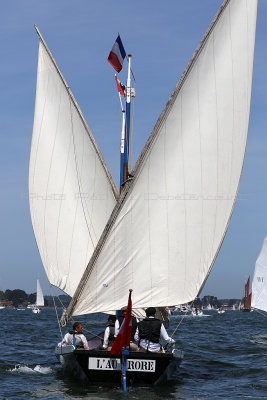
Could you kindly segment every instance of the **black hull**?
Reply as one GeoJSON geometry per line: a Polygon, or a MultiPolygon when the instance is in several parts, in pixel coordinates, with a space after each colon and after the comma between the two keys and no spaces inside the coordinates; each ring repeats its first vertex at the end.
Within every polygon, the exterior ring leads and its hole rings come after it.
{"type": "MultiPolygon", "coordinates": [[[[70,354],[65,354],[61,362],[64,368],[70,371],[80,378],[87,378],[88,384],[102,384],[106,386],[120,386],[122,375],[121,371],[122,361],[122,356],[111,355],[109,351],[87,350],[75,350],[70,354]]],[[[126,377],[127,385],[151,385],[163,380],[167,380],[180,363],[182,359],[182,354],[180,351],[178,357],[174,357],[173,353],[153,353],[131,352],[127,357],[127,370],[126,377]]]]}
{"type": "MultiPolygon", "coordinates": [[[[127,370],[126,379],[128,384],[153,384],[158,381],[167,369],[170,363],[174,362],[173,354],[163,353],[153,353],[131,352],[127,358],[127,359],[132,360],[131,365],[135,365],[146,370],[147,371],[133,371],[127,370]],[[155,371],[151,372],[149,370],[151,367],[151,361],[155,361],[155,371]]],[[[119,385],[121,381],[121,370],[96,370],[88,368],[89,362],[93,357],[96,364],[98,360],[105,359],[109,359],[111,364],[117,362],[115,361],[122,358],[119,356],[112,356],[110,352],[102,351],[96,351],[76,350],[74,353],[75,358],[91,383],[96,383],[111,382],[119,385]]]]}

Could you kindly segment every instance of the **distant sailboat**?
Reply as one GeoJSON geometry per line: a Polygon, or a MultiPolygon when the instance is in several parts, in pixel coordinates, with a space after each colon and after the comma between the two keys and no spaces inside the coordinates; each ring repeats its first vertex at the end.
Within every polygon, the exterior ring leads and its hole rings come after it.
{"type": "Polygon", "coordinates": [[[244,306],[243,311],[248,312],[252,311],[251,310],[251,300],[250,283],[250,277],[249,277],[245,285],[245,289],[244,306]]]}
{"type": "Polygon", "coordinates": [[[38,279],[37,281],[37,285],[36,298],[36,302],[33,308],[32,307],[32,312],[36,314],[39,313],[40,313],[40,311],[39,307],[43,307],[44,305],[44,299],[42,290],[38,279]]]}
{"type": "Polygon", "coordinates": [[[267,312],[267,237],[265,237],[261,251],[256,261],[253,279],[252,284],[252,294],[251,307],[260,310],[267,312]]]}
{"type": "Polygon", "coordinates": [[[202,309],[196,307],[192,309],[191,314],[191,315],[195,317],[199,317],[203,316],[203,312],[202,309]]]}
{"type": "Polygon", "coordinates": [[[217,311],[219,315],[220,314],[226,313],[225,312],[225,308],[223,304],[217,311]]]}
{"type": "MultiPolygon", "coordinates": [[[[73,316],[119,310],[125,305],[129,289],[133,289],[133,309],[191,303],[201,291],[215,261],[228,227],[237,195],[243,164],[249,120],[257,7],[257,0],[225,0],[204,36],[164,108],[131,174],[125,161],[119,195],[101,153],[72,93],[39,31],[39,51],[35,108],[29,172],[29,191],[31,219],[40,255],[50,283],[70,295],[72,300],[60,319],[63,326],[73,316]]],[[[121,358],[104,351],[75,349],[72,345],[55,349],[63,366],[73,367],[73,360],[77,362],[90,381],[116,383],[121,381],[121,358]]],[[[154,383],[173,360],[175,353],[168,351],[163,354],[132,352],[127,357],[133,360],[134,371],[127,371],[127,379],[141,383],[154,383]],[[140,365],[150,365],[153,371],[140,370],[140,365]]],[[[127,138],[131,124],[127,120],[121,147],[121,161],[127,152],[127,138]]],[[[126,95],[126,113],[130,108],[131,92],[130,56],[126,95]]]]}

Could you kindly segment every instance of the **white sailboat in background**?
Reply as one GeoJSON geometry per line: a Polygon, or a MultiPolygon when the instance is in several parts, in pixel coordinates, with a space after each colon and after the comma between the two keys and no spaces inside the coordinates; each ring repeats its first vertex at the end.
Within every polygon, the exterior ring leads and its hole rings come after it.
{"type": "Polygon", "coordinates": [[[199,308],[194,307],[191,312],[191,315],[194,317],[202,317],[203,315],[203,313],[202,309],[197,309],[199,308]]]}
{"type": "Polygon", "coordinates": [[[36,314],[41,312],[39,308],[44,306],[44,299],[42,290],[38,279],[37,281],[37,285],[36,298],[36,302],[32,309],[32,312],[36,314]]]}
{"type": "MultiPolygon", "coordinates": [[[[126,176],[119,195],[91,132],[69,88],[39,31],[39,52],[35,109],[29,172],[29,193],[32,224],[41,258],[50,283],[70,295],[73,299],[61,319],[61,325],[65,324],[71,316],[119,310],[125,305],[129,288],[133,289],[133,309],[191,303],[201,291],[213,265],[227,230],[237,195],[244,158],[249,119],[257,7],[257,0],[225,0],[204,36],[162,112],[131,174],[126,176]]],[[[100,370],[95,362],[90,368],[89,359],[112,359],[111,353],[92,350],[74,350],[72,345],[56,350],[65,367],[72,355],[91,381],[120,381],[120,371],[100,370]]],[[[154,373],[129,372],[130,379],[139,382],[153,382],[173,358],[173,354],[144,354],[130,352],[130,358],[150,357],[155,367],[154,373]]],[[[132,95],[128,72],[126,103],[132,95]]]]}
{"type": "Polygon", "coordinates": [[[267,237],[265,237],[261,251],[256,262],[252,284],[252,292],[251,307],[260,310],[267,312],[267,237]]]}
{"type": "Polygon", "coordinates": [[[224,314],[225,313],[225,309],[223,304],[217,311],[218,314],[224,314]]]}

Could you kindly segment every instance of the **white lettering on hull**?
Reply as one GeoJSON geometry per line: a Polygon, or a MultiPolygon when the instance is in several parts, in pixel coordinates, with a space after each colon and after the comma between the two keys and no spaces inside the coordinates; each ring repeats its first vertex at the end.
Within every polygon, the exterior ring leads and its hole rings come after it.
{"type": "MultiPolygon", "coordinates": [[[[88,364],[88,369],[95,370],[104,370],[117,371],[121,371],[122,368],[121,359],[117,358],[103,358],[89,357],[88,364]]],[[[145,360],[131,359],[127,359],[127,371],[140,372],[155,372],[156,366],[156,360],[145,360]]]]}
{"type": "Polygon", "coordinates": [[[156,365],[156,361],[154,360],[144,360],[128,359],[127,362],[127,369],[128,371],[132,371],[151,372],[155,372],[156,365]]]}

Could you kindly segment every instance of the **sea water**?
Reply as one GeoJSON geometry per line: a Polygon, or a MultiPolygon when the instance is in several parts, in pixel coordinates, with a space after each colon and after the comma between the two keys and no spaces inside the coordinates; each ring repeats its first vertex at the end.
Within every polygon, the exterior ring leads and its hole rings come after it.
{"type": "MultiPolygon", "coordinates": [[[[223,314],[219,314],[215,311],[204,311],[204,317],[185,316],[178,314],[170,316],[170,335],[183,319],[174,337],[177,341],[177,348],[182,348],[184,352],[184,359],[178,370],[173,373],[171,380],[160,385],[148,387],[130,387],[126,395],[118,388],[111,389],[101,386],[88,386],[85,381],[80,381],[64,373],[54,354],[55,345],[60,341],[61,337],[54,309],[45,308],[38,314],[33,314],[30,309],[19,311],[15,309],[0,309],[1,338],[0,369],[0,400],[44,399],[49,400],[60,399],[88,399],[92,400],[109,399],[140,399],[144,400],[171,399],[267,399],[267,318],[256,312],[227,311],[223,314]]],[[[105,315],[97,314],[87,318],[83,325],[90,332],[84,332],[89,336],[104,330],[107,317],[105,315]]],[[[63,334],[70,328],[63,328],[63,334]]]]}

